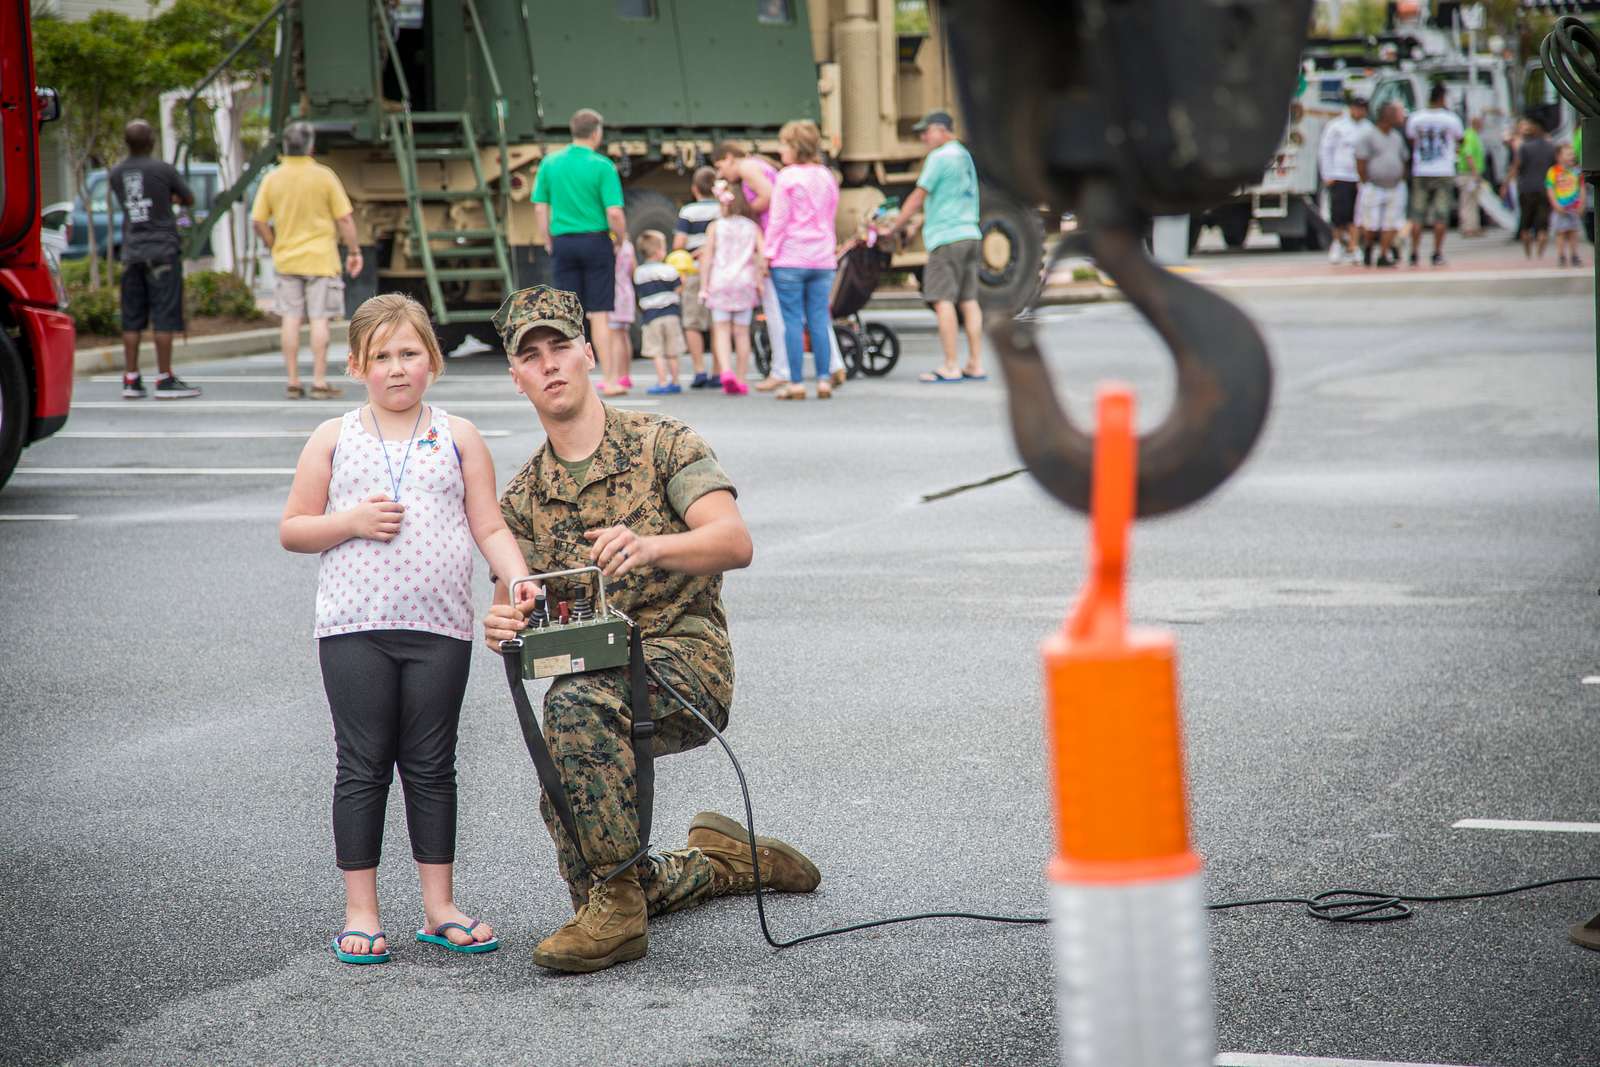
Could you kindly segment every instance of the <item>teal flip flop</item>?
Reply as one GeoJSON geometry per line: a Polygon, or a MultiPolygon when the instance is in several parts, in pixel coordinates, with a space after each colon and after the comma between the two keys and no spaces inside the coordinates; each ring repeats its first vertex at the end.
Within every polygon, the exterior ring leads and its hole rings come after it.
{"type": "Polygon", "coordinates": [[[484,942],[473,941],[467,944],[456,944],[445,935],[445,931],[453,928],[461,931],[470,937],[480,922],[474,919],[469,926],[451,922],[442,923],[431,932],[420,928],[416,932],[416,941],[438,945],[452,951],[466,953],[481,953],[498,949],[499,942],[497,937],[484,942]]]}
{"type": "Polygon", "coordinates": [[[333,953],[340,962],[355,965],[375,964],[388,962],[391,958],[390,953],[386,950],[380,953],[350,953],[340,949],[340,942],[351,935],[367,939],[369,950],[379,938],[386,939],[386,934],[381,930],[374,934],[352,929],[341,931],[332,941],[331,946],[333,953]]]}

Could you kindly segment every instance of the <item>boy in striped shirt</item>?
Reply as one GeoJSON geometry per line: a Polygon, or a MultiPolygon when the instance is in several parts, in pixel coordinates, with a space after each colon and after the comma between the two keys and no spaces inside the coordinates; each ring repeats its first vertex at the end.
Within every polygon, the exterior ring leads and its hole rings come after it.
{"type": "Polygon", "coordinates": [[[666,238],[659,230],[646,230],[640,236],[636,246],[641,262],[634,272],[634,289],[640,311],[643,355],[654,360],[659,383],[646,391],[653,395],[677,394],[683,391],[677,382],[679,357],[685,352],[687,345],[680,315],[680,280],[677,270],[665,262],[666,238]]]}

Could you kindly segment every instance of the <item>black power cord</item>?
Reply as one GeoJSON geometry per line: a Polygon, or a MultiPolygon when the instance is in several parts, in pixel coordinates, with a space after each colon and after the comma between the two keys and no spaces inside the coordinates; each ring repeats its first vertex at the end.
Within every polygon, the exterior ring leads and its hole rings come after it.
{"type": "MultiPolygon", "coordinates": [[[[1563,884],[1600,881],[1600,875],[1577,875],[1489,890],[1452,894],[1429,895],[1392,893],[1355,889],[1331,889],[1309,897],[1274,897],[1226,901],[1205,905],[1209,912],[1259,906],[1295,904],[1303,906],[1308,916],[1333,923],[1369,923],[1399,921],[1415,914],[1412,904],[1475,900],[1510,895],[1563,884]]],[[[719,729],[650,664],[646,666],[651,676],[679,703],[711,732],[730,760],[739,782],[745,813],[745,826],[750,835],[756,906],[762,935],[774,949],[782,949],[833,936],[901,923],[933,919],[959,919],[1020,925],[1047,925],[1049,917],[1007,916],[951,911],[928,912],[878,919],[817,931],[787,940],[778,940],[770,930],[763,902],[764,893],[755,840],[753,809],[747,780],[737,757],[719,729]]]]}

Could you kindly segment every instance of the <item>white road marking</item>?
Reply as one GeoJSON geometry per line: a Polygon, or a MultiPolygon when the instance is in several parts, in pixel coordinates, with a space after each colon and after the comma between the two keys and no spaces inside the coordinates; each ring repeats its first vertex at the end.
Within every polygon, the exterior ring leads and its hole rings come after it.
{"type": "Polygon", "coordinates": [[[1600,685],[1600,675],[1590,675],[1592,676],[1587,676],[1582,679],[1582,684],[1587,685],[1600,685]]]}
{"type": "Polygon", "coordinates": [[[1215,1067],[1465,1067],[1465,1065],[1449,1065],[1403,1061],[1377,1061],[1340,1058],[1306,1057],[1285,1055],[1225,1053],[1214,1059],[1215,1067]]]}
{"type": "MultiPolygon", "coordinates": [[[[251,431],[63,431],[52,435],[57,438],[113,440],[177,439],[192,440],[305,439],[313,430],[307,428],[300,430],[251,431]]],[[[480,435],[486,438],[509,437],[512,432],[505,430],[480,430],[480,435]]]]}
{"type": "MultiPolygon", "coordinates": [[[[211,400],[195,399],[142,403],[116,400],[108,401],[81,401],[72,403],[71,410],[119,410],[131,413],[157,411],[168,412],[255,409],[348,411],[353,403],[342,400],[317,401],[307,400],[211,400]]],[[[532,412],[528,400],[477,400],[464,398],[448,403],[451,411],[476,410],[522,410],[532,412]]],[[[617,407],[632,408],[658,407],[660,402],[655,400],[607,399],[607,404],[617,407]]]]}
{"type": "MultiPolygon", "coordinates": [[[[1500,281],[1512,276],[1500,271],[1457,271],[1433,273],[1415,272],[1397,274],[1385,271],[1373,274],[1309,275],[1294,277],[1256,277],[1238,276],[1223,279],[1208,277],[1198,272],[1191,276],[1192,280],[1214,287],[1280,288],[1284,287],[1342,285],[1380,285],[1397,282],[1408,283],[1446,284],[1460,282],[1500,281]]],[[[1550,268],[1517,271],[1514,276],[1519,279],[1554,280],[1582,276],[1571,271],[1550,268]]]]}
{"type": "Polygon", "coordinates": [[[1452,825],[1452,828],[1532,831],[1578,833],[1600,833],[1600,823],[1583,822],[1522,820],[1476,819],[1461,819],[1452,825]]]}
{"type": "Polygon", "coordinates": [[[257,475],[290,476],[294,474],[294,467],[58,467],[18,466],[14,471],[15,475],[28,474],[62,476],[147,475],[224,476],[257,475]]]}
{"type": "Polygon", "coordinates": [[[75,514],[0,514],[0,521],[73,521],[79,517],[75,514]]]}

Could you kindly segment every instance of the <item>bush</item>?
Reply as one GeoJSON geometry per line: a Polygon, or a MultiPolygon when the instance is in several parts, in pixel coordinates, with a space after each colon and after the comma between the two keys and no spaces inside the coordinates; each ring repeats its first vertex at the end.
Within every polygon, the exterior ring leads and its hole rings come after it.
{"type": "MultiPolygon", "coordinates": [[[[79,333],[87,335],[115,335],[120,333],[119,276],[109,276],[102,262],[102,284],[98,290],[88,289],[88,260],[80,259],[62,263],[62,273],[69,300],[69,311],[79,333]]],[[[199,271],[187,275],[184,280],[184,309],[186,317],[225,317],[243,320],[257,320],[263,316],[249,287],[234,274],[218,271],[199,271]]]]}

